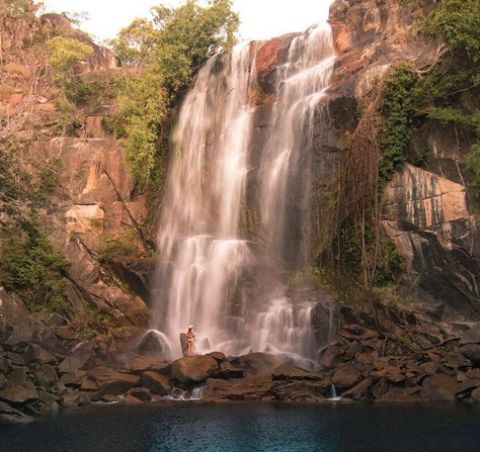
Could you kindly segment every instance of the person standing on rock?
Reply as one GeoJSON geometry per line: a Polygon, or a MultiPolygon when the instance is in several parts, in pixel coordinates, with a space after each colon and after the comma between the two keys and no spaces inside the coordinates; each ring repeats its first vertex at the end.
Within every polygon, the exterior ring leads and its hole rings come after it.
{"type": "Polygon", "coordinates": [[[187,352],[187,356],[189,356],[193,355],[194,348],[195,342],[195,338],[196,336],[193,330],[193,325],[188,326],[187,337],[187,346],[188,344],[187,352]]]}

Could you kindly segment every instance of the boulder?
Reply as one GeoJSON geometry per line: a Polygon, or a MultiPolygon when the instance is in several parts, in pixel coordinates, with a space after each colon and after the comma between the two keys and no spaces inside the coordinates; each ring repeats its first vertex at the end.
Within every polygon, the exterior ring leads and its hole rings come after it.
{"type": "Polygon", "coordinates": [[[480,325],[478,325],[463,333],[460,337],[460,344],[462,345],[475,344],[480,344],[480,325]]]}
{"type": "Polygon", "coordinates": [[[146,402],[151,401],[151,396],[150,391],[148,388],[140,387],[135,387],[137,388],[132,388],[127,391],[126,396],[129,397],[133,397],[138,400],[142,402],[146,402]]]}
{"type": "Polygon", "coordinates": [[[467,358],[476,366],[480,366],[480,346],[479,344],[475,344],[471,343],[473,344],[469,344],[462,346],[461,351],[463,355],[467,358]]]}
{"type": "Polygon", "coordinates": [[[71,326],[67,325],[60,325],[62,326],[57,326],[54,331],[57,337],[62,340],[69,341],[74,341],[78,339],[79,335],[71,326]]]}
{"type": "Polygon", "coordinates": [[[404,390],[403,388],[393,387],[387,392],[379,399],[382,402],[409,403],[414,402],[415,398],[404,390]]]}
{"type": "Polygon", "coordinates": [[[272,370],[280,365],[285,363],[285,359],[279,356],[266,353],[253,353],[240,357],[231,362],[233,364],[246,370],[247,377],[248,376],[267,374],[271,374],[272,370]]]}
{"type": "Polygon", "coordinates": [[[360,381],[361,377],[361,373],[355,368],[351,366],[346,366],[337,370],[334,374],[332,378],[332,382],[337,388],[341,390],[350,388],[360,381]]]}
{"type": "Polygon", "coordinates": [[[217,379],[211,378],[207,380],[207,389],[203,401],[235,400],[273,400],[273,395],[271,391],[272,387],[272,381],[270,376],[264,374],[240,379],[228,380],[217,379]]]}
{"type": "Polygon", "coordinates": [[[157,331],[150,330],[142,338],[137,346],[137,350],[140,354],[145,355],[160,355],[168,351],[168,345],[162,337],[157,331]]]}
{"type": "Polygon", "coordinates": [[[39,396],[38,400],[34,401],[33,403],[29,404],[29,410],[38,416],[54,413],[58,412],[59,406],[56,399],[54,395],[48,392],[44,391],[39,391],[39,396]]]}
{"type": "Polygon", "coordinates": [[[73,373],[82,368],[86,365],[89,359],[93,354],[93,349],[91,343],[84,343],[79,346],[73,351],[71,355],[66,358],[60,363],[59,368],[60,372],[65,373],[73,373]]]}
{"type": "Polygon", "coordinates": [[[0,374],[0,389],[4,389],[2,388],[6,387],[7,383],[7,379],[1,372],[0,374]]]}
{"type": "Polygon", "coordinates": [[[57,338],[52,329],[44,325],[41,321],[34,317],[29,315],[22,315],[11,320],[8,325],[12,327],[12,332],[6,342],[9,345],[14,346],[20,344],[29,343],[27,344],[35,343],[39,344],[49,349],[53,349],[57,350],[61,348],[57,338]]]}
{"type": "MultiPolygon", "coordinates": [[[[145,402],[141,400],[134,396],[130,394],[127,394],[122,401],[124,404],[131,405],[138,405],[143,403],[145,402]]],[[[108,395],[103,397],[103,400],[107,402],[115,402],[119,401],[117,396],[111,396],[108,395]],[[113,399],[115,400],[108,399],[111,397],[115,398],[113,399]]]]}
{"type": "Polygon", "coordinates": [[[405,380],[405,376],[402,373],[401,369],[398,367],[392,366],[388,366],[385,371],[385,375],[384,373],[385,378],[391,382],[397,384],[402,382],[405,380]]]}
{"type": "Polygon", "coordinates": [[[49,387],[53,385],[58,382],[58,377],[54,367],[49,365],[44,365],[35,371],[35,380],[38,385],[45,387],[49,387]]]}
{"type": "Polygon", "coordinates": [[[234,367],[231,363],[227,362],[221,362],[219,370],[211,377],[220,379],[243,378],[245,375],[245,371],[239,367],[234,367]]]}
{"type": "Polygon", "coordinates": [[[172,378],[187,386],[194,385],[202,382],[213,375],[218,369],[218,364],[216,360],[210,356],[207,355],[203,356],[190,356],[177,360],[172,363],[171,374],[172,378]]]}
{"type": "Polygon", "coordinates": [[[154,371],[147,371],[142,375],[141,382],[142,387],[147,388],[151,392],[159,395],[164,396],[169,394],[173,388],[172,384],[170,382],[166,376],[161,374],[154,371]]]}
{"type": "Polygon", "coordinates": [[[17,385],[15,386],[9,386],[0,391],[0,399],[14,404],[21,404],[32,401],[38,399],[39,395],[37,391],[33,385],[17,385]]]}
{"type": "Polygon", "coordinates": [[[158,357],[152,356],[139,356],[125,366],[125,368],[135,373],[142,373],[150,370],[162,373],[162,374],[167,375],[170,373],[170,362],[158,357]]]}
{"type": "Polygon", "coordinates": [[[470,378],[471,379],[480,379],[480,368],[475,368],[477,369],[471,369],[466,372],[466,377],[470,378]]]}
{"type": "Polygon", "coordinates": [[[323,379],[321,375],[311,372],[302,369],[289,364],[283,364],[273,369],[272,376],[273,380],[318,380],[323,379]]]}
{"type": "Polygon", "coordinates": [[[64,408],[73,408],[87,404],[90,400],[88,394],[80,392],[76,390],[72,391],[73,390],[68,390],[63,393],[61,403],[64,408]]]}
{"type": "Polygon", "coordinates": [[[332,368],[336,365],[341,362],[344,352],[340,347],[336,346],[329,346],[324,352],[322,356],[321,363],[323,367],[328,368],[332,368]]]}
{"type": "Polygon", "coordinates": [[[106,394],[113,395],[120,395],[125,393],[129,389],[138,386],[140,382],[140,377],[136,375],[121,372],[102,366],[101,366],[94,369],[88,373],[87,379],[92,380],[95,382],[98,388],[98,393],[101,397],[106,394]]]}
{"type": "Polygon", "coordinates": [[[60,379],[61,383],[66,386],[79,387],[81,384],[83,379],[86,375],[86,371],[75,371],[77,372],[66,374],[64,374],[60,379]]]}
{"type": "Polygon", "coordinates": [[[225,354],[224,354],[220,352],[212,352],[207,354],[217,360],[219,363],[225,360],[226,358],[225,354]]]}
{"type": "Polygon", "coordinates": [[[476,402],[480,402],[480,387],[479,387],[475,389],[474,389],[471,394],[472,399],[476,402]]]}
{"type": "Polygon", "coordinates": [[[8,376],[8,381],[7,385],[10,386],[27,386],[32,385],[32,384],[28,375],[27,368],[23,367],[19,367],[21,368],[14,368],[10,373],[8,376]]]}
{"type": "Polygon", "coordinates": [[[421,392],[423,399],[427,401],[438,402],[454,402],[458,391],[458,385],[455,378],[441,374],[436,374],[426,378],[423,382],[421,392]]]}
{"type": "Polygon", "coordinates": [[[370,389],[374,381],[370,378],[366,378],[356,385],[350,389],[342,393],[342,397],[347,398],[351,398],[355,400],[360,400],[370,396],[370,389]]]}
{"type": "Polygon", "coordinates": [[[18,353],[13,352],[11,351],[7,351],[4,356],[10,361],[10,364],[17,366],[23,366],[26,364],[24,359],[23,356],[18,353]]]}
{"type": "Polygon", "coordinates": [[[83,391],[90,392],[96,391],[98,390],[98,386],[96,382],[94,380],[87,377],[83,379],[80,385],[80,389],[83,391]]]}
{"type": "Polygon", "coordinates": [[[321,382],[309,381],[284,381],[280,380],[275,382],[274,381],[270,391],[271,391],[276,400],[298,402],[319,402],[325,399],[326,385],[321,382]]]}
{"type": "Polygon", "coordinates": [[[58,361],[56,357],[51,353],[45,350],[39,346],[35,344],[30,344],[27,349],[24,355],[25,362],[29,365],[34,364],[54,364],[58,361]]]}
{"type": "Polygon", "coordinates": [[[32,417],[28,416],[4,402],[0,401],[0,425],[9,424],[21,424],[31,422],[34,420],[32,417]]]}
{"type": "Polygon", "coordinates": [[[479,387],[480,387],[480,380],[472,380],[468,379],[458,384],[456,390],[457,394],[461,394],[475,389],[479,387]]]}

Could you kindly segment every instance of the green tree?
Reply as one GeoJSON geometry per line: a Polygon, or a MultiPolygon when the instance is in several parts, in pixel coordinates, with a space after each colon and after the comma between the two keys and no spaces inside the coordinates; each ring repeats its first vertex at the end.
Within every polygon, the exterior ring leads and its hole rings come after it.
{"type": "Polygon", "coordinates": [[[442,38],[452,51],[462,53],[466,53],[471,60],[475,62],[480,62],[480,41],[479,37],[480,23],[480,0],[441,0],[439,4],[430,15],[427,19],[427,27],[430,32],[435,35],[442,38]]]}
{"type": "Polygon", "coordinates": [[[82,61],[94,51],[91,46],[80,41],[78,39],[60,36],[57,36],[50,39],[47,43],[47,47],[49,54],[48,63],[54,72],[53,79],[58,85],[66,82],[73,78],[75,69],[82,61]]]}
{"type": "Polygon", "coordinates": [[[141,72],[134,72],[121,78],[118,85],[118,112],[113,122],[117,136],[123,138],[126,158],[133,174],[138,180],[159,188],[164,180],[166,156],[168,151],[171,121],[175,107],[180,97],[192,83],[197,72],[207,58],[218,52],[229,48],[234,42],[239,22],[237,14],[231,11],[231,0],[211,0],[206,7],[199,6],[194,0],[189,0],[183,5],[175,9],[159,6],[153,9],[151,21],[137,20],[121,32],[111,44],[126,64],[141,64],[142,68],[141,72]]]}

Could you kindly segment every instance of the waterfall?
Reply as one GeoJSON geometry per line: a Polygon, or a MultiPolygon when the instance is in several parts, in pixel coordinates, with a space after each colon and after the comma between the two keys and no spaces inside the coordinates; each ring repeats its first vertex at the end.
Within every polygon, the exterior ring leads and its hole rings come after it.
{"type": "Polygon", "coordinates": [[[192,323],[197,333],[196,352],[216,350],[229,354],[238,354],[252,350],[286,354],[297,357],[312,358],[314,339],[311,326],[311,314],[314,304],[303,300],[296,302],[289,297],[279,275],[287,268],[298,268],[307,263],[308,230],[312,156],[315,120],[335,62],[330,27],[318,26],[293,39],[290,45],[286,63],[279,68],[276,75],[276,100],[272,108],[270,126],[265,146],[261,151],[261,165],[256,170],[257,209],[260,221],[254,237],[247,240],[245,232],[241,226],[246,204],[249,156],[255,115],[254,94],[257,84],[254,46],[247,44],[236,46],[229,55],[218,55],[210,59],[200,71],[195,84],[183,103],[174,137],[174,156],[170,167],[165,198],[162,207],[158,234],[159,262],[157,274],[153,328],[158,328],[169,337],[171,357],[181,356],[179,336],[192,323]],[[267,289],[267,295],[253,299],[244,290],[245,280],[267,289]],[[262,260],[261,274],[270,276],[268,285],[259,276],[260,254],[273,256],[266,265],[262,260]]]}
{"type": "Polygon", "coordinates": [[[304,265],[307,253],[308,239],[309,206],[311,181],[312,153],[317,108],[328,86],[335,59],[331,31],[328,26],[318,26],[297,37],[291,43],[286,64],[278,70],[277,87],[278,97],[273,110],[273,122],[265,148],[261,167],[260,210],[262,214],[262,234],[274,253],[291,266],[300,267],[304,265]]]}
{"type": "MultiPolygon", "coordinates": [[[[210,59],[199,74],[196,83],[183,104],[175,137],[175,156],[170,170],[167,193],[164,202],[158,238],[158,245],[162,260],[160,281],[166,293],[162,301],[166,301],[167,306],[165,329],[174,346],[173,355],[180,355],[179,333],[185,331],[188,324],[193,323],[197,331],[209,335],[204,349],[225,340],[228,336],[224,323],[231,288],[243,269],[252,259],[247,242],[239,237],[239,218],[245,195],[246,166],[254,109],[249,100],[249,87],[255,72],[249,44],[234,47],[230,59],[220,56],[210,59]]],[[[157,318],[153,320],[156,326],[162,321],[157,318]]],[[[161,316],[160,308],[155,313],[161,316]]]]}

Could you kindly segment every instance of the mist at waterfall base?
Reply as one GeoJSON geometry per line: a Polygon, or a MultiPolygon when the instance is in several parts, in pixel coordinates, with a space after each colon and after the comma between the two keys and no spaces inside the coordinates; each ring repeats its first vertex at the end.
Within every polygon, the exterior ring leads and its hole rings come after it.
{"type": "Polygon", "coordinates": [[[0,428],[0,450],[11,452],[142,452],[177,451],[190,452],[239,451],[258,452],[262,451],[343,452],[450,452],[455,451],[476,452],[480,443],[480,407],[461,405],[395,405],[383,404],[365,405],[361,404],[308,406],[259,404],[237,404],[234,409],[224,405],[164,403],[160,406],[148,405],[132,407],[123,406],[87,407],[61,416],[49,418],[30,425],[0,428]]]}
{"type": "Polygon", "coordinates": [[[331,30],[328,25],[318,25],[292,39],[285,63],[278,68],[274,81],[276,98],[270,114],[270,124],[264,144],[258,155],[251,155],[257,84],[256,57],[257,43],[246,43],[235,47],[231,53],[211,58],[200,71],[195,85],[183,102],[174,139],[175,147],[161,213],[158,238],[159,261],[154,292],[155,307],[151,327],[158,332],[172,359],[182,355],[178,336],[194,323],[197,334],[196,352],[221,351],[228,355],[238,355],[256,351],[284,354],[298,361],[315,359],[315,340],[311,323],[312,311],[319,299],[292,295],[285,284],[284,274],[304,268],[308,263],[308,251],[313,131],[335,61],[331,30]],[[253,232],[250,223],[256,223],[253,232]]]}

